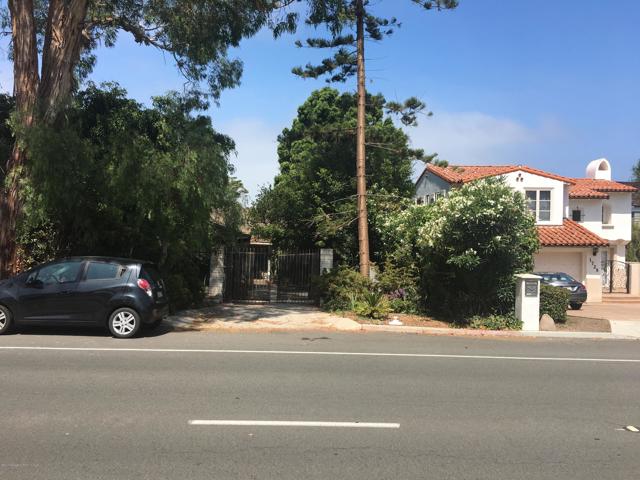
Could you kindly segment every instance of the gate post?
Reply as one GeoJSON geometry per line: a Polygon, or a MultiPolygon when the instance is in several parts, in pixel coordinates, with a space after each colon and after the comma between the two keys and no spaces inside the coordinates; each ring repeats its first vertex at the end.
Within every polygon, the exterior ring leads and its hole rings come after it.
{"type": "Polygon", "coordinates": [[[323,274],[325,272],[330,272],[333,268],[333,249],[320,249],[320,269],[319,274],[323,274]]]}
{"type": "Polygon", "coordinates": [[[224,265],[224,247],[220,247],[212,252],[210,264],[210,271],[209,282],[208,297],[217,302],[222,302],[225,278],[224,265]]]}

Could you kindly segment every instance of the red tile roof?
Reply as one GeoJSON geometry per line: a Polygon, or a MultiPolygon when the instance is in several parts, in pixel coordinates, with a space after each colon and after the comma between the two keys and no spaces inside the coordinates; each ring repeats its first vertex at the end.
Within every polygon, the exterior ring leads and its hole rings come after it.
{"type": "Polygon", "coordinates": [[[569,198],[581,198],[592,199],[609,198],[608,192],[627,192],[632,193],[636,191],[636,190],[633,186],[613,181],[597,179],[573,179],[574,184],[569,187],[569,198]]]}
{"type": "Polygon", "coordinates": [[[517,171],[521,171],[565,182],[570,184],[574,183],[572,179],[549,173],[541,170],[526,166],[502,165],[504,166],[453,166],[441,167],[428,164],[424,170],[430,172],[450,183],[465,183],[482,178],[506,174],[517,171]]]}
{"type": "Polygon", "coordinates": [[[563,225],[549,226],[537,226],[538,235],[542,246],[608,246],[608,241],[600,237],[574,221],[564,218],[563,225]]]}

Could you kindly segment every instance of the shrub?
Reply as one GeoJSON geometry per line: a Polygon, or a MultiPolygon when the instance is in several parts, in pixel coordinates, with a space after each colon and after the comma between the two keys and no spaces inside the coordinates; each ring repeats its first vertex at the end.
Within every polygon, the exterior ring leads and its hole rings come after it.
{"type": "MultiPolygon", "coordinates": [[[[513,312],[513,274],[529,271],[533,268],[533,254],[540,248],[534,219],[527,209],[522,194],[512,189],[501,178],[490,178],[473,182],[452,190],[448,196],[427,207],[417,206],[412,208],[417,214],[399,215],[396,222],[390,220],[389,224],[400,238],[396,241],[397,251],[393,253],[394,257],[412,261],[419,273],[421,300],[436,314],[455,319],[496,314],[501,315],[513,312]]],[[[386,238],[393,238],[392,231],[386,238]]]]}
{"type": "Polygon", "coordinates": [[[414,268],[410,267],[401,267],[391,261],[387,260],[382,271],[378,276],[376,280],[376,286],[382,293],[386,294],[393,312],[400,313],[416,314],[421,310],[417,275],[414,268]]]}
{"type": "Polygon", "coordinates": [[[569,303],[570,295],[568,291],[564,288],[545,285],[541,285],[540,296],[540,315],[547,314],[556,322],[565,323],[567,318],[566,311],[569,303]]]}
{"type": "Polygon", "coordinates": [[[362,298],[364,294],[373,290],[373,284],[358,272],[348,267],[342,266],[332,271],[325,273],[316,279],[316,287],[321,303],[322,308],[330,311],[353,310],[354,306],[362,298]]]}
{"type": "Polygon", "coordinates": [[[522,327],[522,322],[516,318],[512,313],[507,315],[491,315],[483,317],[481,316],[475,316],[470,319],[469,323],[469,327],[473,329],[494,330],[520,330],[522,327]]]}
{"type": "Polygon", "coordinates": [[[367,291],[358,298],[354,298],[353,306],[352,310],[358,315],[374,319],[384,319],[391,311],[388,298],[384,294],[374,291],[367,291]]]}

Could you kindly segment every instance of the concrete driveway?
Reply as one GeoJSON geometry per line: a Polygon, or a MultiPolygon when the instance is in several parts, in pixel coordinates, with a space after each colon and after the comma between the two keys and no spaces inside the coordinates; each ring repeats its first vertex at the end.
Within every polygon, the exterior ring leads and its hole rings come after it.
{"type": "Polygon", "coordinates": [[[608,320],[611,326],[611,330],[612,334],[629,336],[640,337],[640,303],[601,303],[597,304],[584,304],[581,310],[569,310],[567,315],[579,317],[602,319],[608,320]]]}

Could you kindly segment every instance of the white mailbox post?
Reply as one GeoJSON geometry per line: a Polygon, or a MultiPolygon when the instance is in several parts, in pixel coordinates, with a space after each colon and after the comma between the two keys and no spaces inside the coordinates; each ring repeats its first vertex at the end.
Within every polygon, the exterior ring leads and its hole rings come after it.
{"type": "Polygon", "coordinates": [[[516,274],[516,301],[515,310],[516,316],[523,324],[522,331],[539,331],[540,307],[540,283],[541,277],[531,274],[516,274]]]}

